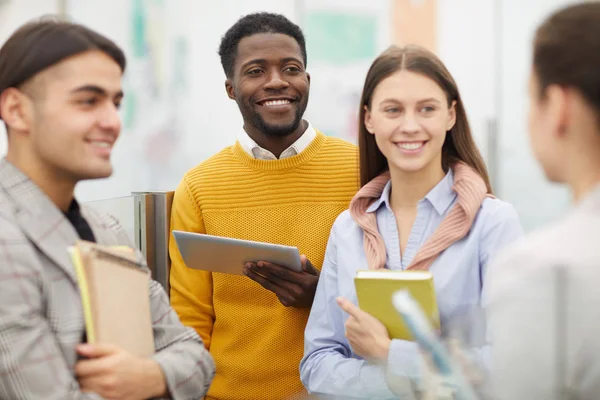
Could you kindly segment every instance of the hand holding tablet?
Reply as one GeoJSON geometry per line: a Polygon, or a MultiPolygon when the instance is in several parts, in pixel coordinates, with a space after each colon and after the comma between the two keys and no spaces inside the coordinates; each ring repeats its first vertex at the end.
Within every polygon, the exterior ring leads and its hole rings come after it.
{"type": "Polygon", "coordinates": [[[222,237],[174,230],[173,234],[185,264],[189,268],[207,271],[237,275],[245,275],[266,289],[274,293],[282,304],[287,307],[311,308],[320,273],[305,256],[301,257],[296,247],[222,237]]]}

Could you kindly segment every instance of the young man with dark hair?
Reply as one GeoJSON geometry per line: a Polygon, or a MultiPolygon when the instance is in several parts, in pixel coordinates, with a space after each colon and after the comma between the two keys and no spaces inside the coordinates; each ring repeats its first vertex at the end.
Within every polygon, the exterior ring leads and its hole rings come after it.
{"type": "MultiPolygon", "coordinates": [[[[79,205],[73,194],[78,181],[108,177],[113,172],[109,156],[122,128],[118,112],[122,97],[121,80],[126,64],[124,53],[110,40],[80,25],[52,19],[43,19],[23,26],[12,35],[0,50],[0,115],[8,130],[8,153],[0,164],[0,399],[78,399],[119,398],[139,399],[165,397],[176,399],[201,398],[206,392],[214,374],[213,360],[194,331],[183,326],[170,306],[165,292],[155,281],[150,282],[150,297],[156,353],[150,358],[137,357],[114,345],[101,343],[94,345],[83,343],[85,326],[77,280],[66,249],[82,239],[105,245],[131,245],[126,233],[115,219],[79,205]]],[[[139,268],[147,268],[141,260],[139,268]]]]}
{"type": "Polygon", "coordinates": [[[176,191],[172,211],[172,229],[296,246],[302,253],[303,272],[299,273],[266,262],[250,263],[245,268],[246,277],[199,271],[186,268],[173,239],[170,244],[172,266],[170,279],[172,304],[184,323],[195,328],[209,348],[217,364],[217,373],[207,399],[287,399],[306,394],[299,377],[299,363],[303,355],[304,330],[312,303],[331,226],[338,215],[347,208],[358,187],[358,154],[355,146],[339,139],[327,137],[302,118],[308,102],[310,78],[306,70],[305,40],[300,28],[281,15],[258,12],[241,18],[223,37],[219,52],[226,76],[226,94],[237,103],[244,121],[237,142],[189,171],[184,177],[176,191]]]}

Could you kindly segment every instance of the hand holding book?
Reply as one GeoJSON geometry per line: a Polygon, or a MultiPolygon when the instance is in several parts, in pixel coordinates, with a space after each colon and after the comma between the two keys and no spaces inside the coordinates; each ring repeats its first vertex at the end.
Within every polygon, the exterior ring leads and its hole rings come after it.
{"type": "Polygon", "coordinates": [[[368,313],[360,309],[346,299],[341,297],[337,299],[337,303],[349,316],[345,324],[346,333],[346,337],[355,354],[374,363],[381,363],[387,360],[391,343],[391,340],[387,330],[383,323],[368,313]]]}

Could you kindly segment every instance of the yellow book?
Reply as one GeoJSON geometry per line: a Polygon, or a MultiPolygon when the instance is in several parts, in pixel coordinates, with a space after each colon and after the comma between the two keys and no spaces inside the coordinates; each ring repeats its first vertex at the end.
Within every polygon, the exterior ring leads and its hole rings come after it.
{"type": "Polygon", "coordinates": [[[96,343],[95,331],[89,291],[88,284],[82,258],[81,253],[78,247],[74,246],[68,248],[72,263],[74,267],[78,281],[86,329],[87,341],[92,344],[96,343]]]}
{"type": "Polygon", "coordinates": [[[385,325],[391,338],[412,341],[414,340],[400,315],[395,309],[392,302],[392,295],[399,290],[407,290],[421,307],[435,330],[440,328],[439,314],[432,274],[427,271],[403,271],[381,270],[370,270],[366,271],[358,271],[355,280],[355,284],[359,308],[375,317],[385,325]]]}

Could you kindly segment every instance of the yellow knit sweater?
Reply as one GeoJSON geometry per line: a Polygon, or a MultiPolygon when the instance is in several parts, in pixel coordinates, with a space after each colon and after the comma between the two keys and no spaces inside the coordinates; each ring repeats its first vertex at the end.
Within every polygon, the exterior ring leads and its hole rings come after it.
{"type": "MultiPolygon", "coordinates": [[[[259,160],[251,158],[237,142],[186,173],[175,194],[172,211],[172,229],[296,246],[317,268],[321,268],[330,230],[335,219],[346,208],[358,188],[358,155],[355,145],[318,133],[307,149],[295,156],[280,160],[259,160]]],[[[191,270],[185,267],[175,244],[171,237],[170,250],[172,265],[170,279],[172,304],[184,324],[196,329],[216,361],[217,372],[206,399],[250,400],[287,399],[306,393],[299,378],[299,366],[303,353],[304,330],[310,310],[284,307],[273,293],[246,277],[191,270]]]]}

